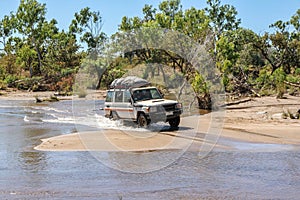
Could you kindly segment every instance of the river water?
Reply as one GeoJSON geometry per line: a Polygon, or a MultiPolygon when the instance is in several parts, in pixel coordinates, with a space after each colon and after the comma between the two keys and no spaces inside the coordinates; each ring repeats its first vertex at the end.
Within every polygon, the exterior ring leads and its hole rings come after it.
{"type": "MultiPolygon", "coordinates": [[[[257,144],[233,143],[238,150],[228,150],[215,149],[204,158],[200,159],[196,151],[187,151],[180,158],[170,165],[159,170],[147,173],[128,173],[116,170],[103,164],[88,152],[47,152],[37,151],[32,148],[41,143],[41,139],[59,135],[72,133],[82,128],[93,130],[94,124],[88,120],[84,120],[84,112],[87,108],[77,106],[76,114],[83,118],[74,125],[73,115],[74,107],[71,101],[64,101],[53,103],[36,104],[32,101],[10,101],[0,100],[0,107],[0,199],[118,199],[262,199],[299,199],[300,193],[300,149],[274,145],[262,146],[257,144]],[[258,151],[251,151],[258,148],[262,148],[258,151]]],[[[103,113],[99,109],[104,102],[98,101],[91,113],[102,120],[102,125],[107,128],[114,128],[115,125],[102,118],[103,113]]],[[[108,158],[116,159],[115,155],[106,154],[108,158]]],[[[119,153],[124,158],[125,154],[119,153]]],[[[137,156],[143,156],[142,152],[137,156]]]]}

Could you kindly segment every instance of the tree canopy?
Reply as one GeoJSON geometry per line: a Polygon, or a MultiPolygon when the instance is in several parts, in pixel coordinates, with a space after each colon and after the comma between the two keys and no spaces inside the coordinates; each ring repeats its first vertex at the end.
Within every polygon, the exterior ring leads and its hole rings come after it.
{"type": "MultiPolygon", "coordinates": [[[[205,46],[215,64],[214,68],[218,70],[226,92],[232,96],[277,94],[278,97],[282,97],[284,93],[299,94],[300,76],[300,9],[287,21],[279,20],[270,25],[270,31],[260,34],[248,29],[241,27],[241,20],[237,16],[238,12],[234,6],[225,4],[220,0],[207,0],[206,8],[200,9],[193,7],[184,10],[180,0],[164,0],[156,7],[146,4],[141,11],[141,16],[129,17],[124,16],[120,21],[118,32],[109,37],[102,31],[103,21],[100,11],[92,11],[88,6],[75,13],[70,23],[68,30],[59,30],[56,19],[46,19],[47,6],[35,0],[21,0],[18,9],[0,19],[0,90],[9,87],[16,87],[20,89],[72,91],[75,75],[82,64],[88,56],[94,56],[95,66],[102,62],[101,57],[108,45],[123,46],[121,37],[125,37],[124,33],[133,33],[144,28],[149,30],[158,28],[178,32],[205,46]]],[[[193,65],[185,58],[173,52],[162,49],[144,48],[138,50],[128,51],[121,55],[115,56],[113,61],[109,63],[105,70],[101,66],[95,67],[98,80],[96,88],[105,87],[116,78],[120,77],[129,69],[141,64],[147,66],[147,63],[159,63],[170,67],[175,74],[181,74],[193,87],[198,100],[209,101],[209,84],[203,79],[203,75],[195,70],[193,65]]],[[[142,78],[150,76],[158,72],[163,74],[165,82],[169,77],[160,64],[154,69],[147,68],[142,78]]],[[[172,37],[173,43],[179,38],[172,37]]]]}

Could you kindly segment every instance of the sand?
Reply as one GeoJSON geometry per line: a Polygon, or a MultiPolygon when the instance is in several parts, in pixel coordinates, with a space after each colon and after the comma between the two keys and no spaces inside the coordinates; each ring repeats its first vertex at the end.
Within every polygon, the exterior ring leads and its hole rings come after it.
{"type": "MultiPolygon", "coordinates": [[[[215,112],[199,116],[191,116],[182,118],[179,130],[175,131],[169,130],[163,130],[155,132],[147,131],[135,131],[113,130],[106,129],[90,132],[82,132],[42,139],[41,144],[34,149],[45,151],[139,151],[170,150],[177,149],[181,150],[185,149],[194,150],[198,150],[204,146],[208,149],[214,148],[229,149],[235,148],[221,141],[235,141],[264,144],[279,144],[300,146],[300,119],[282,119],[282,113],[290,113],[295,114],[300,108],[300,97],[288,96],[287,94],[285,99],[277,99],[274,97],[268,97],[254,98],[246,102],[235,105],[227,106],[223,112],[215,112]]],[[[46,98],[54,94],[54,92],[42,92],[38,93],[14,91],[0,96],[0,99],[34,99],[35,95],[41,98],[46,98]]],[[[90,92],[87,98],[103,98],[105,91],[90,92]]],[[[66,100],[79,99],[75,96],[71,97],[60,97],[66,100]]]]}
{"type": "MultiPolygon", "coordinates": [[[[59,95],[59,93],[54,91],[42,91],[38,92],[26,91],[22,91],[14,89],[11,89],[7,90],[0,90],[0,100],[34,100],[37,98],[36,97],[42,100],[46,100],[50,98],[55,96],[56,97],[60,100],[74,100],[83,99],[78,97],[78,95],[68,96],[59,95]]],[[[106,91],[104,90],[86,90],[87,94],[86,98],[89,99],[102,99],[106,96],[106,91]]]]}

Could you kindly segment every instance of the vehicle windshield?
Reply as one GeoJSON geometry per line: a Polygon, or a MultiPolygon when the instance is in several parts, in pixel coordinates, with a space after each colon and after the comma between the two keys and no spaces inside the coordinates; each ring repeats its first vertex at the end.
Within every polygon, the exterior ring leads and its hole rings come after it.
{"type": "Polygon", "coordinates": [[[147,89],[135,90],[133,93],[133,98],[135,102],[137,101],[141,101],[155,99],[162,99],[162,97],[158,90],[155,88],[151,88],[147,89]]]}

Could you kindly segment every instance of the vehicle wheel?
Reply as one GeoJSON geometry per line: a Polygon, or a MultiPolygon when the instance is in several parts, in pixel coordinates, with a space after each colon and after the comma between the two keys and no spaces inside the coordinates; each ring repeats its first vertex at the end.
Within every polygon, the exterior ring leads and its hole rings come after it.
{"type": "Polygon", "coordinates": [[[116,112],[112,111],[110,114],[110,119],[116,120],[120,119],[119,118],[116,112]]]}
{"type": "Polygon", "coordinates": [[[147,128],[147,127],[149,123],[145,115],[146,114],[140,113],[137,120],[138,126],[142,128],[147,128]]]}
{"type": "Polygon", "coordinates": [[[172,128],[178,128],[178,127],[180,123],[180,117],[179,116],[174,118],[170,120],[169,119],[169,123],[172,128]]]}

